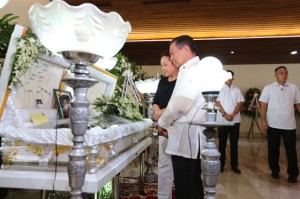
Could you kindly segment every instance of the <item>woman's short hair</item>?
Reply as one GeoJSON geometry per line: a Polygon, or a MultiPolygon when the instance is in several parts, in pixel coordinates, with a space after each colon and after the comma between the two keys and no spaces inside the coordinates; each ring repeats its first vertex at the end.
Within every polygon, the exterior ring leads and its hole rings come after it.
{"type": "Polygon", "coordinates": [[[169,50],[167,50],[163,52],[161,56],[161,57],[168,56],[166,57],[171,57],[170,54],[169,50]]]}

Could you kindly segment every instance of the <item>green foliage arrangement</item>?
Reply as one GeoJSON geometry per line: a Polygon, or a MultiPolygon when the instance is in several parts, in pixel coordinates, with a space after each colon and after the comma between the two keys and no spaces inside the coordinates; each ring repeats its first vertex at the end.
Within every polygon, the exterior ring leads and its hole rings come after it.
{"type": "Polygon", "coordinates": [[[0,36],[1,34],[0,41],[0,59],[4,59],[6,54],[10,39],[16,23],[12,21],[20,17],[16,16],[15,16],[11,13],[8,14],[4,15],[0,20],[0,36]]]}
{"type": "Polygon", "coordinates": [[[261,94],[261,90],[255,87],[256,88],[249,88],[246,93],[245,96],[245,100],[243,104],[242,110],[241,112],[246,115],[251,117],[255,116],[256,113],[259,113],[259,111],[257,111],[257,107],[255,102],[254,104],[250,110],[249,111],[249,107],[254,96],[256,93],[257,100],[258,100],[261,94]]]}
{"type": "Polygon", "coordinates": [[[1,75],[2,68],[1,66],[4,61],[8,47],[10,39],[16,23],[12,21],[18,18],[19,18],[19,16],[15,16],[11,13],[4,15],[0,20],[0,73],[1,75]]]}

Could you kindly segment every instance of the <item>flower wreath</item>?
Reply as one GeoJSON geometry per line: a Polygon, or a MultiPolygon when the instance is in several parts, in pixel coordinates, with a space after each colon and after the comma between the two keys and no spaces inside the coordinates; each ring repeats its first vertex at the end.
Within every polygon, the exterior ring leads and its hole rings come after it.
{"type": "Polygon", "coordinates": [[[124,54],[120,53],[119,52],[116,56],[117,60],[116,66],[110,70],[108,71],[111,73],[117,76],[118,76],[117,89],[116,87],[115,94],[117,96],[121,96],[122,94],[122,88],[125,78],[123,75],[126,70],[130,70],[128,71],[132,72],[132,78],[133,82],[140,80],[144,80],[150,78],[152,78],[141,68],[143,67],[139,66],[133,62],[130,62],[128,58],[124,54]]]}
{"type": "Polygon", "coordinates": [[[130,70],[132,73],[132,77],[133,81],[148,79],[149,77],[146,72],[142,70],[142,67],[137,65],[134,63],[129,61],[127,57],[121,53],[118,53],[116,56],[118,60],[115,67],[108,72],[118,76],[118,80],[116,88],[113,97],[107,97],[103,96],[96,99],[93,104],[96,110],[105,114],[115,115],[123,117],[133,121],[138,121],[143,119],[143,115],[139,112],[142,105],[141,103],[137,103],[133,97],[129,97],[124,99],[122,97],[122,92],[123,84],[125,79],[123,74],[126,70],[130,70]]]}
{"type": "Polygon", "coordinates": [[[254,98],[256,97],[257,99],[258,100],[261,94],[261,90],[255,87],[256,88],[249,88],[245,95],[245,100],[242,107],[242,113],[246,115],[251,117],[255,116],[256,112],[259,114],[259,111],[256,110],[260,107],[257,107],[257,105],[255,101],[254,102],[252,105],[252,107],[250,107],[252,100],[255,100],[254,98]]]}

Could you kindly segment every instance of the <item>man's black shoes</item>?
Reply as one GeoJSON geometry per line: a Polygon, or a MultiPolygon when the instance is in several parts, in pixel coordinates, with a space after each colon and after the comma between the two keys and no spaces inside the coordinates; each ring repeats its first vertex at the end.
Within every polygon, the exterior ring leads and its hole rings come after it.
{"type": "Polygon", "coordinates": [[[272,178],[277,179],[279,179],[279,174],[277,173],[273,173],[271,174],[272,178]]]}
{"type": "Polygon", "coordinates": [[[288,178],[288,182],[291,183],[297,183],[297,178],[292,176],[289,176],[288,178]]]}
{"type": "Polygon", "coordinates": [[[239,168],[237,167],[233,168],[232,169],[232,170],[234,173],[241,174],[241,172],[239,168]]]}
{"type": "MultiPolygon", "coordinates": [[[[289,176],[287,181],[290,183],[297,183],[297,177],[291,176],[289,176]]],[[[274,172],[271,174],[272,178],[277,179],[279,179],[280,178],[279,173],[274,173],[274,172]]]]}

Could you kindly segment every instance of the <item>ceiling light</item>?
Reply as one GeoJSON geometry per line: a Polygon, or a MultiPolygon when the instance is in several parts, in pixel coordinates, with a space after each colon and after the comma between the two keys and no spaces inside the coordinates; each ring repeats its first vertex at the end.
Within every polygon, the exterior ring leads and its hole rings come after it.
{"type": "Polygon", "coordinates": [[[291,51],[290,55],[291,54],[294,55],[299,53],[297,52],[299,51],[291,51]]]}

